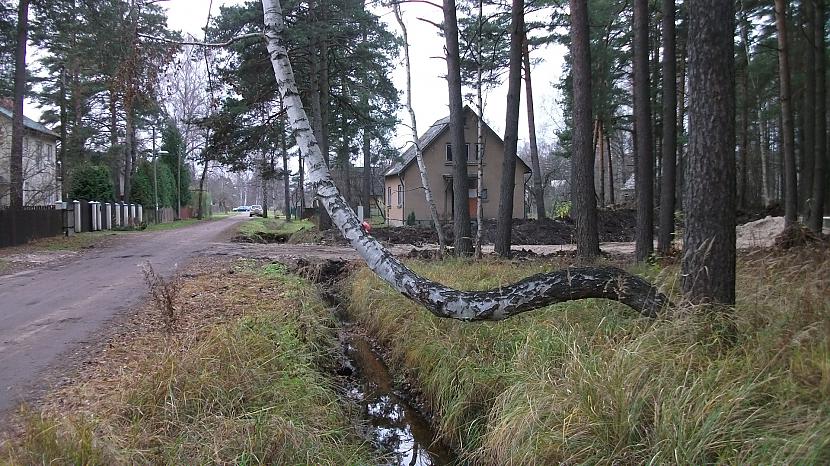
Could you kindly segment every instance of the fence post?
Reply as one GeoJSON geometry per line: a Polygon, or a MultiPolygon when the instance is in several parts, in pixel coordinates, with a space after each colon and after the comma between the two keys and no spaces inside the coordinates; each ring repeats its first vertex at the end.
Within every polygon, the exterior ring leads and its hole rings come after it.
{"type": "Polygon", "coordinates": [[[108,202],[104,204],[104,222],[103,229],[109,230],[112,228],[111,221],[112,221],[111,214],[111,204],[108,202]]]}
{"type": "Polygon", "coordinates": [[[98,231],[103,230],[103,214],[102,203],[98,201],[97,200],[95,204],[96,208],[96,213],[97,227],[98,231]]]}
{"type": "Polygon", "coordinates": [[[130,203],[132,204],[129,204],[130,218],[130,225],[134,224],[137,217],[136,214],[136,206],[134,203],[130,203]]]}
{"type": "Polygon", "coordinates": [[[129,212],[129,205],[125,203],[122,203],[123,214],[122,219],[122,225],[125,227],[129,227],[130,223],[129,212]]]}
{"type": "Polygon", "coordinates": [[[113,205],[115,213],[115,226],[120,228],[121,224],[121,209],[119,203],[115,202],[113,205]]]}
{"type": "Polygon", "coordinates": [[[137,216],[138,222],[139,224],[143,223],[143,206],[140,204],[138,204],[137,207],[137,216]]]}
{"type": "Polygon", "coordinates": [[[77,199],[73,201],[74,205],[74,232],[78,233],[82,232],[81,216],[80,203],[77,199]]]}

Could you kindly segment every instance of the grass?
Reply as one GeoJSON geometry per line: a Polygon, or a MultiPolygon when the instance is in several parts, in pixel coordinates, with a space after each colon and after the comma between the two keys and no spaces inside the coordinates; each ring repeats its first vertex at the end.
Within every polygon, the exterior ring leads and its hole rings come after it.
{"type": "MultiPolygon", "coordinates": [[[[161,346],[137,342],[134,361],[126,365],[115,357],[116,388],[111,387],[106,398],[87,409],[86,402],[78,402],[84,408],[59,415],[28,414],[21,440],[6,450],[6,461],[13,464],[368,464],[378,460],[367,445],[353,433],[350,414],[339,398],[327,374],[337,343],[334,318],[307,281],[288,275],[279,264],[262,267],[248,260],[235,266],[231,275],[223,268],[200,278],[197,284],[184,283],[183,296],[204,295],[201,302],[186,304],[181,318],[203,327],[185,330],[175,340],[158,340],[161,346]],[[221,325],[203,324],[217,317],[199,314],[208,305],[229,316],[221,325]]],[[[91,385],[85,393],[92,399],[102,391],[91,385]]]]}
{"type": "MultiPolygon", "coordinates": [[[[389,347],[392,363],[415,382],[436,417],[443,437],[458,448],[466,461],[479,464],[622,463],[627,464],[700,463],[820,464],[830,462],[830,289],[827,285],[830,262],[827,251],[806,251],[785,255],[742,256],[738,265],[738,303],[731,316],[707,314],[684,304],[669,318],[648,320],[613,302],[594,300],[565,303],[521,315],[499,323],[465,323],[435,318],[392,290],[364,268],[348,284],[349,312],[389,347]]],[[[410,262],[412,268],[430,278],[462,289],[480,289],[504,284],[530,274],[565,265],[557,264],[447,261],[442,263],[410,262]]],[[[671,291],[676,285],[677,269],[641,269],[671,291]]]]}
{"type": "Polygon", "coordinates": [[[265,218],[257,217],[241,223],[238,229],[238,236],[247,241],[258,242],[265,242],[270,238],[281,238],[284,242],[293,234],[302,229],[311,229],[314,225],[308,220],[293,220],[288,222],[280,218],[265,218]]]}

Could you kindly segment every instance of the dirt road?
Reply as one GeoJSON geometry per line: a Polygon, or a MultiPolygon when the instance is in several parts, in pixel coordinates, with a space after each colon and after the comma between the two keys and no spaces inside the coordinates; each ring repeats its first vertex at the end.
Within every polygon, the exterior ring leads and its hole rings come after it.
{"type": "Polygon", "coordinates": [[[168,276],[181,264],[194,256],[203,254],[228,237],[227,230],[248,217],[236,216],[229,218],[166,231],[138,233],[121,238],[112,245],[99,249],[92,249],[69,260],[45,265],[12,275],[0,276],[0,415],[31,397],[47,369],[59,368],[67,361],[60,356],[75,349],[104,329],[106,322],[139,302],[148,293],[142,274],[142,265],[149,261],[157,273],[168,276]]]}

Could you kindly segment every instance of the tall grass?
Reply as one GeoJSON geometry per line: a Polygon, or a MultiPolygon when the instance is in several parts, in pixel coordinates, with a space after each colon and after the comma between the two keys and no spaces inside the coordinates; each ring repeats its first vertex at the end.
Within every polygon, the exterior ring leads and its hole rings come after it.
{"type": "MultiPolygon", "coordinates": [[[[390,289],[366,270],[359,271],[349,284],[350,312],[388,345],[395,364],[414,379],[437,418],[441,432],[470,462],[482,464],[612,463],[826,463],[830,461],[830,299],[830,259],[826,250],[806,250],[786,255],[758,253],[740,258],[738,270],[738,303],[732,315],[709,314],[684,304],[670,316],[655,320],[643,319],[617,303],[595,300],[563,303],[496,323],[465,323],[435,318],[390,289]]],[[[410,263],[417,272],[456,287],[474,290],[494,286],[562,264],[475,262],[410,263]]],[[[661,271],[641,269],[671,291],[677,279],[676,267],[661,271]]]]}
{"type": "Polygon", "coordinates": [[[246,265],[230,276],[221,271],[209,280],[223,279],[233,293],[268,288],[266,297],[248,296],[227,297],[226,305],[243,300],[242,317],[204,332],[198,339],[186,337],[144,360],[141,366],[124,368],[128,372],[142,375],[120,379],[109,398],[86,415],[57,417],[30,413],[22,439],[7,451],[7,461],[14,464],[52,463],[67,464],[365,464],[373,462],[374,454],[353,431],[349,409],[343,406],[327,374],[326,365],[330,364],[337,345],[333,319],[309,282],[284,274],[284,268],[271,266],[255,270],[246,265]]]}

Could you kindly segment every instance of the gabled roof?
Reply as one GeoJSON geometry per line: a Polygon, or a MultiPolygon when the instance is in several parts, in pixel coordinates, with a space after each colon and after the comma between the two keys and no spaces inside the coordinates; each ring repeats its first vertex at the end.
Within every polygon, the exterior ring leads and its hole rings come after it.
{"type": "MultiPolygon", "coordinates": [[[[61,138],[58,134],[52,131],[45,126],[29,118],[24,115],[24,127],[56,138],[61,138]]],[[[14,118],[13,117],[13,112],[8,109],[4,107],[0,106],[0,114],[10,119],[14,118]]]]}
{"type": "MultiPolygon", "coordinates": [[[[449,128],[450,118],[451,117],[447,116],[434,122],[426,132],[419,138],[419,142],[422,152],[426,151],[431,144],[449,128]]],[[[401,173],[411,164],[416,160],[416,146],[412,143],[408,149],[404,152],[400,161],[392,165],[384,174],[385,177],[397,175],[401,173]]],[[[482,119],[483,124],[485,129],[490,131],[496,138],[499,142],[503,143],[501,137],[492,130],[482,119]]],[[[464,106],[464,110],[465,117],[468,112],[477,118],[481,117],[468,106],[464,106]]],[[[531,171],[530,167],[521,157],[517,157],[520,162],[524,165],[528,172],[531,171]]]]}

